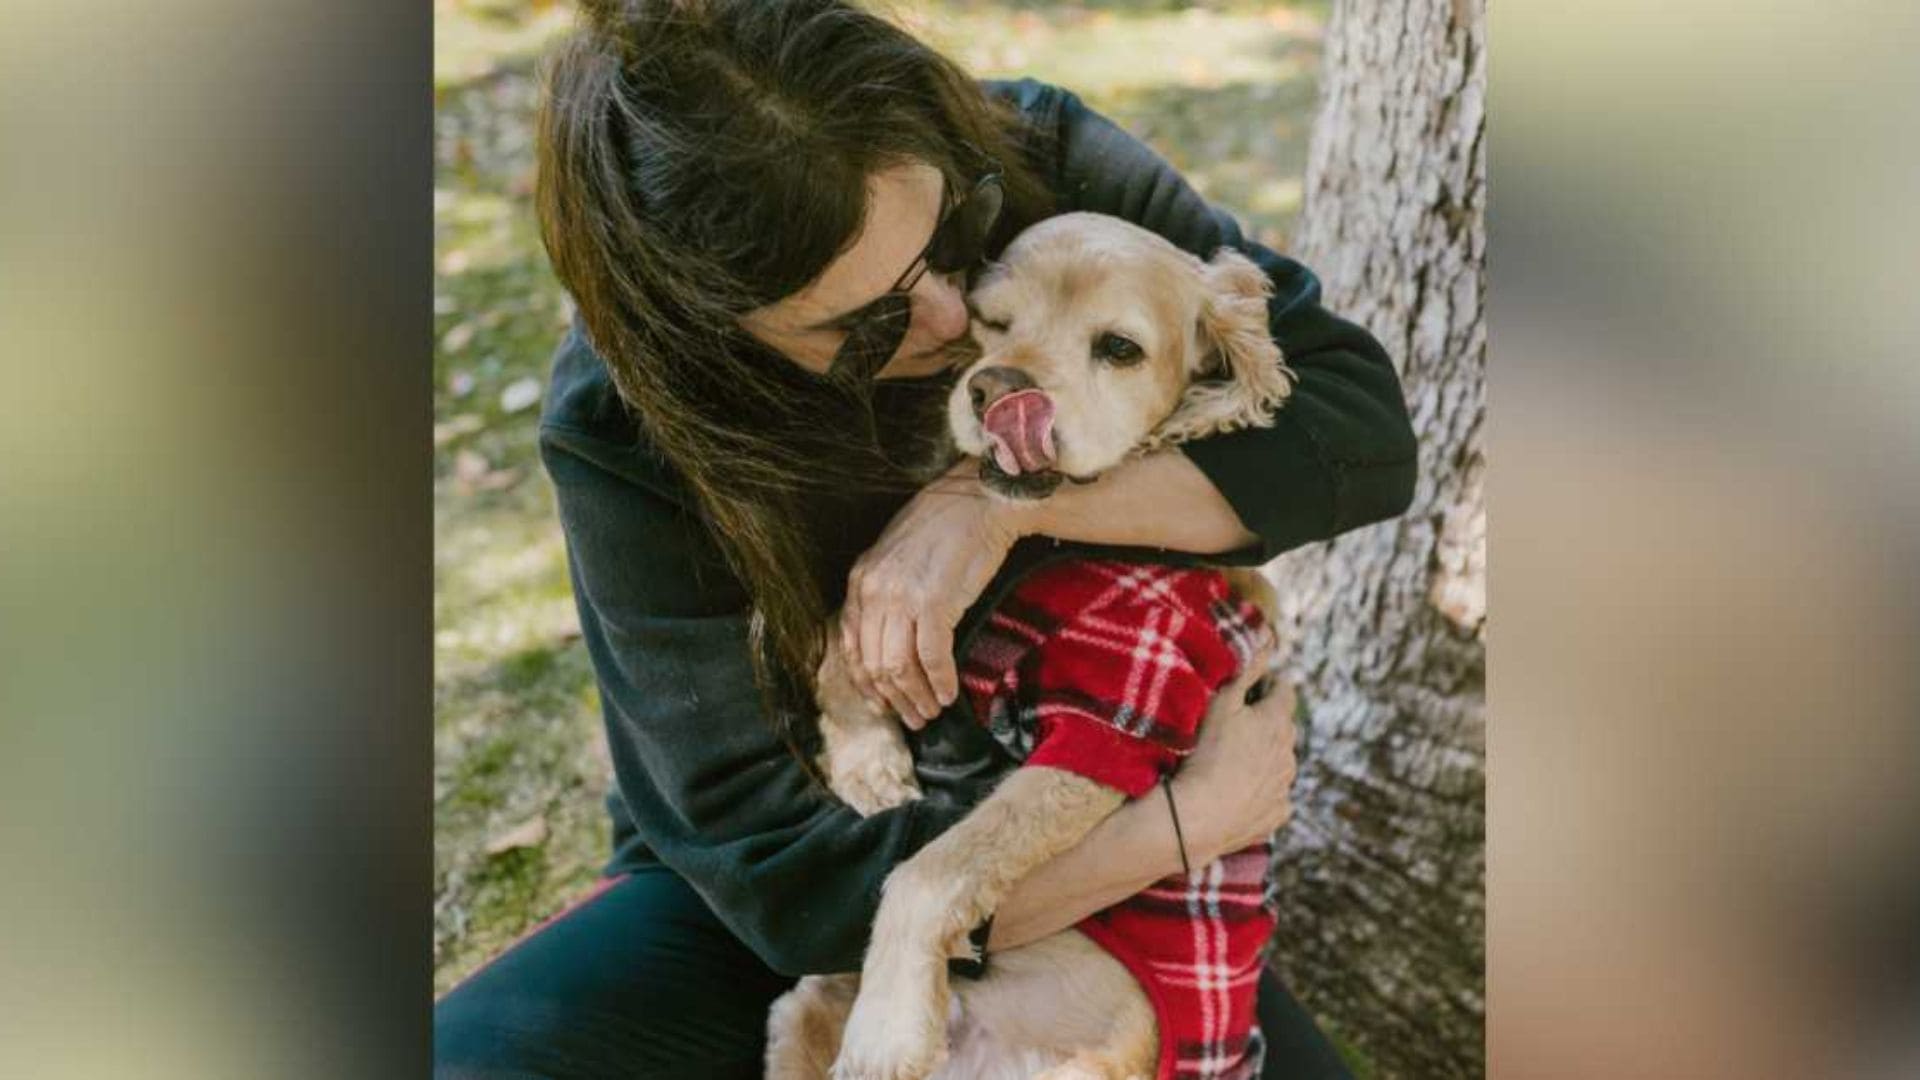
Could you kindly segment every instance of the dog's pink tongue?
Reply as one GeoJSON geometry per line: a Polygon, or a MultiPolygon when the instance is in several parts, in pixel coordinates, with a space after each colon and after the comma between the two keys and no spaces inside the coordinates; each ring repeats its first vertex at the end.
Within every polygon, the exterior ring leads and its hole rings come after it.
{"type": "Polygon", "coordinates": [[[1005,395],[997,400],[986,410],[981,419],[983,428],[993,447],[995,460],[1002,470],[1010,475],[1044,470],[1053,464],[1054,450],[1052,431],[1054,408],[1051,401],[1042,390],[1028,389],[1005,395]]]}

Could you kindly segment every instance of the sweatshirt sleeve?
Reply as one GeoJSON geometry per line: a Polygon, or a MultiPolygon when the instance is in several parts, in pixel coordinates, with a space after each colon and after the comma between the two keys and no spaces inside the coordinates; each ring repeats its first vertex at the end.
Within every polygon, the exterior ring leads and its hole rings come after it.
{"type": "Polygon", "coordinates": [[[649,462],[640,447],[617,446],[579,430],[548,423],[541,432],[541,456],[555,486],[583,637],[596,673],[619,792],[642,839],[659,859],[690,882],[727,926],[775,970],[787,975],[858,970],[885,874],[951,823],[958,809],[917,802],[863,819],[816,787],[770,728],[751,674],[744,597],[708,538],[676,498],[666,469],[649,462]]]}
{"type": "Polygon", "coordinates": [[[1203,259],[1228,246],[1246,254],[1269,275],[1275,290],[1269,305],[1270,329],[1299,380],[1272,427],[1223,434],[1186,444],[1183,449],[1225,497],[1260,543],[1233,561],[1265,561],[1285,551],[1401,514],[1410,506],[1416,473],[1416,443],[1397,373],[1386,351],[1370,333],[1321,307],[1319,279],[1306,267],[1247,238],[1232,216],[1210,205],[1160,156],[1066,91],[1059,91],[1054,134],[1057,170],[1053,180],[1063,211],[1082,210],[1118,216],[1149,229],[1203,259]]]}

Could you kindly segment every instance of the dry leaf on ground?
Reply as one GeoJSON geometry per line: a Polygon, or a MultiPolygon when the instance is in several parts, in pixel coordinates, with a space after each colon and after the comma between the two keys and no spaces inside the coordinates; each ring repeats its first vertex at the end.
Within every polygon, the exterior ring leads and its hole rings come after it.
{"type": "Polygon", "coordinates": [[[546,820],[543,814],[490,837],[484,849],[487,855],[493,856],[517,849],[538,847],[544,844],[549,832],[546,820]]]}

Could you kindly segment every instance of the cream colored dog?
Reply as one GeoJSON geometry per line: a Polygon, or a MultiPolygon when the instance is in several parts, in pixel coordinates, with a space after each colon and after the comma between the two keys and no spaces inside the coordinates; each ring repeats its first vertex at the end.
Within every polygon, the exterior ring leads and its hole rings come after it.
{"type": "MultiPolygon", "coordinates": [[[[952,436],[960,452],[980,458],[983,481],[1002,498],[1045,498],[1064,480],[1088,482],[1133,454],[1219,431],[1269,424],[1292,383],[1266,322],[1269,280],[1249,259],[1227,250],[1204,263],[1144,229],[1105,216],[1077,213],[1051,218],[1020,234],[968,298],[981,357],[960,376],[948,408],[952,436]]],[[[1075,930],[994,955],[985,978],[948,988],[947,958],[970,955],[966,934],[994,911],[1009,889],[1031,870],[1071,847],[1123,802],[1118,791],[1055,768],[1020,768],[1011,773],[974,811],[889,875],[861,974],[807,977],[771,1010],[767,1073],[772,1079],[919,1080],[938,1071],[942,1077],[1144,1078],[1153,1076],[1159,1046],[1154,1011],[1124,966],[1075,930]]],[[[856,692],[836,643],[818,673],[823,772],[836,794],[865,815],[919,796],[900,723],[856,692]]],[[[1234,589],[1272,613],[1271,593],[1257,574],[1234,575],[1234,589]]]]}

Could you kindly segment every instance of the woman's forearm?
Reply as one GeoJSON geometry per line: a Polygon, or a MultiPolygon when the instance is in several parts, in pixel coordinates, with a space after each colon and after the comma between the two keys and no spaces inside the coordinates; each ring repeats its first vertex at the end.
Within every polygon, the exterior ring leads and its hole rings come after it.
{"type": "Polygon", "coordinates": [[[1041,535],[1079,542],[1165,548],[1199,554],[1219,554],[1258,542],[1204,472],[1179,450],[1167,450],[1131,459],[1087,486],[1064,485],[1048,498],[1017,506],[1017,530],[1024,535],[1041,535]]]}
{"type": "MultiPolygon", "coordinates": [[[[987,947],[989,953],[1023,945],[1068,928],[1082,919],[1136,894],[1158,879],[1182,870],[1179,846],[1165,796],[1157,790],[1123,805],[1071,849],[1039,867],[1016,884],[995,913],[987,947]]],[[[1208,824],[1187,818],[1204,810],[1187,807],[1187,801],[1180,801],[1183,828],[1192,865],[1202,865],[1212,856],[1197,845],[1208,824]]],[[[1177,801],[1182,790],[1179,780],[1174,781],[1177,801]]]]}

